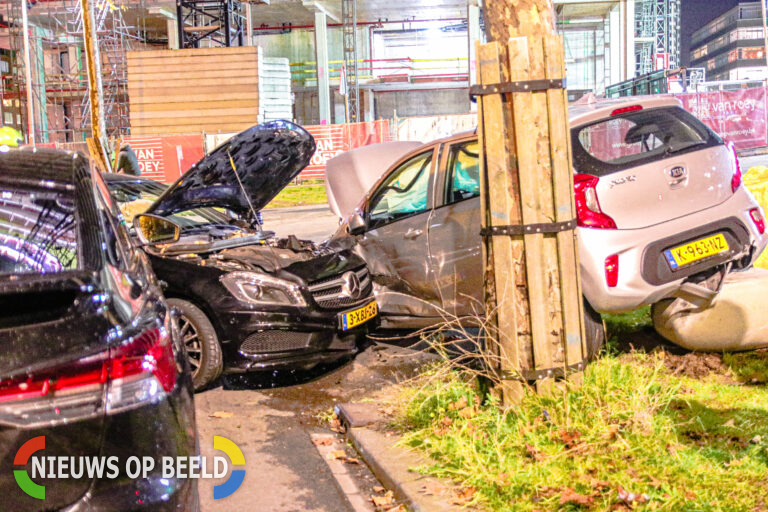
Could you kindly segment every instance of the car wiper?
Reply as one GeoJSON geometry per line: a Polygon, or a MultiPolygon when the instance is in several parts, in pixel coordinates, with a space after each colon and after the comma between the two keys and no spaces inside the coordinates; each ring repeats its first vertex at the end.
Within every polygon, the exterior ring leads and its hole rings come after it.
{"type": "Polygon", "coordinates": [[[676,148],[669,147],[665,150],[665,154],[669,155],[676,153],[695,147],[708,144],[706,141],[697,141],[695,142],[688,143],[681,146],[675,147],[676,148]]]}

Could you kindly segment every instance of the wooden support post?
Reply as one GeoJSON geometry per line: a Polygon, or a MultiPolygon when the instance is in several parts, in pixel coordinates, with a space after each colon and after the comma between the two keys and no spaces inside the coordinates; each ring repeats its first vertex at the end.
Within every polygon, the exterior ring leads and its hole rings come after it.
{"type": "Polygon", "coordinates": [[[479,133],[483,165],[481,193],[482,219],[485,235],[484,254],[486,265],[486,309],[492,332],[499,341],[497,349],[504,384],[501,393],[505,405],[516,403],[522,391],[522,381],[534,381],[538,392],[550,393],[558,373],[578,383],[585,351],[582,310],[574,221],[575,217],[566,90],[556,84],[565,78],[563,41],[555,33],[551,0],[489,0],[485,2],[486,22],[490,43],[477,46],[479,133]]]}

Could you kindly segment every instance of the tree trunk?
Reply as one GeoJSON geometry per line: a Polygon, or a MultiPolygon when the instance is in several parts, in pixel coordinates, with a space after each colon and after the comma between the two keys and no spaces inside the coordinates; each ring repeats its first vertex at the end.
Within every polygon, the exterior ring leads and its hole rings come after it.
{"type": "Polygon", "coordinates": [[[509,38],[532,35],[542,35],[555,33],[555,13],[552,0],[485,0],[483,4],[486,36],[488,41],[497,41],[505,44],[509,38]]]}

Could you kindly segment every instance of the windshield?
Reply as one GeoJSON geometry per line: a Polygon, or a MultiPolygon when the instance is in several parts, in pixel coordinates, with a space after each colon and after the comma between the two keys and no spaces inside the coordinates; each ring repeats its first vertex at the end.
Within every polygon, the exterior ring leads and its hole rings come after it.
{"type": "MultiPolygon", "coordinates": [[[[159,183],[146,181],[138,181],[136,182],[114,182],[108,183],[111,192],[117,202],[122,213],[129,225],[132,223],[134,217],[138,214],[144,213],[167,188],[167,186],[159,183]]],[[[184,229],[192,228],[209,225],[227,225],[236,220],[234,217],[228,215],[221,210],[212,208],[196,208],[177,213],[166,217],[180,225],[184,229]]]]}
{"type": "Polygon", "coordinates": [[[77,223],[75,211],[74,196],[72,191],[25,189],[4,189],[0,193],[0,275],[15,274],[38,274],[55,273],[79,269],[77,256],[78,242],[77,223]]]}

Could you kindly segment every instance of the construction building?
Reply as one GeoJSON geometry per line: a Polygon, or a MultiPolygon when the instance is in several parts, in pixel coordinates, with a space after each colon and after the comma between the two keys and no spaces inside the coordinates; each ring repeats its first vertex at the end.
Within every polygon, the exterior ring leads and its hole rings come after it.
{"type": "MultiPolygon", "coordinates": [[[[427,3],[398,0],[323,0],[243,2],[236,0],[95,0],[95,20],[99,43],[107,134],[114,137],[140,133],[184,133],[225,131],[275,117],[291,117],[303,124],[329,124],[408,116],[465,113],[473,109],[466,90],[474,78],[474,42],[482,37],[482,9],[476,0],[441,0],[427,3]],[[190,82],[179,82],[171,69],[185,70],[185,58],[204,48],[256,46],[218,71],[215,57],[195,64],[201,76],[190,82]],[[163,102],[173,87],[176,92],[195,88],[196,100],[177,94],[176,107],[195,113],[189,120],[151,102],[163,102]],[[156,55],[173,61],[143,61],[142,52],[174,50],[183,53],[156,55]],[[205,108],[182,106],[193,101],[205,102],[205,108]],[[204,82],[216,71],[216,85],[204,82]],[[240,89],[251,98],[236,98],[240,89]],[[166,117],[164,124],[150,120],[166,117]]],[[[17,127],[37,143],[82,142],[90,131],[90,109],[82,48],[82,15],[78,0],[46,0],[24,4],[19,0],[4,0],[0,9],[0,71],[2,75],[2,122],[17,127]]],[[[569,89],[573,99],[588,91],[603,93],[606,87],[648,70],[677,66],[679,59],[679,0],[556,0],[557,24],[565,39],[569,89]]]]}
{"type": "Polygon", "coordinates": [[[766,51],[760,2],[742,2],[715,18],[693,34],[691,44],[691,66],[706,68],[708,81],[750,81],[764,80],[766,76],[766,51]]]}

